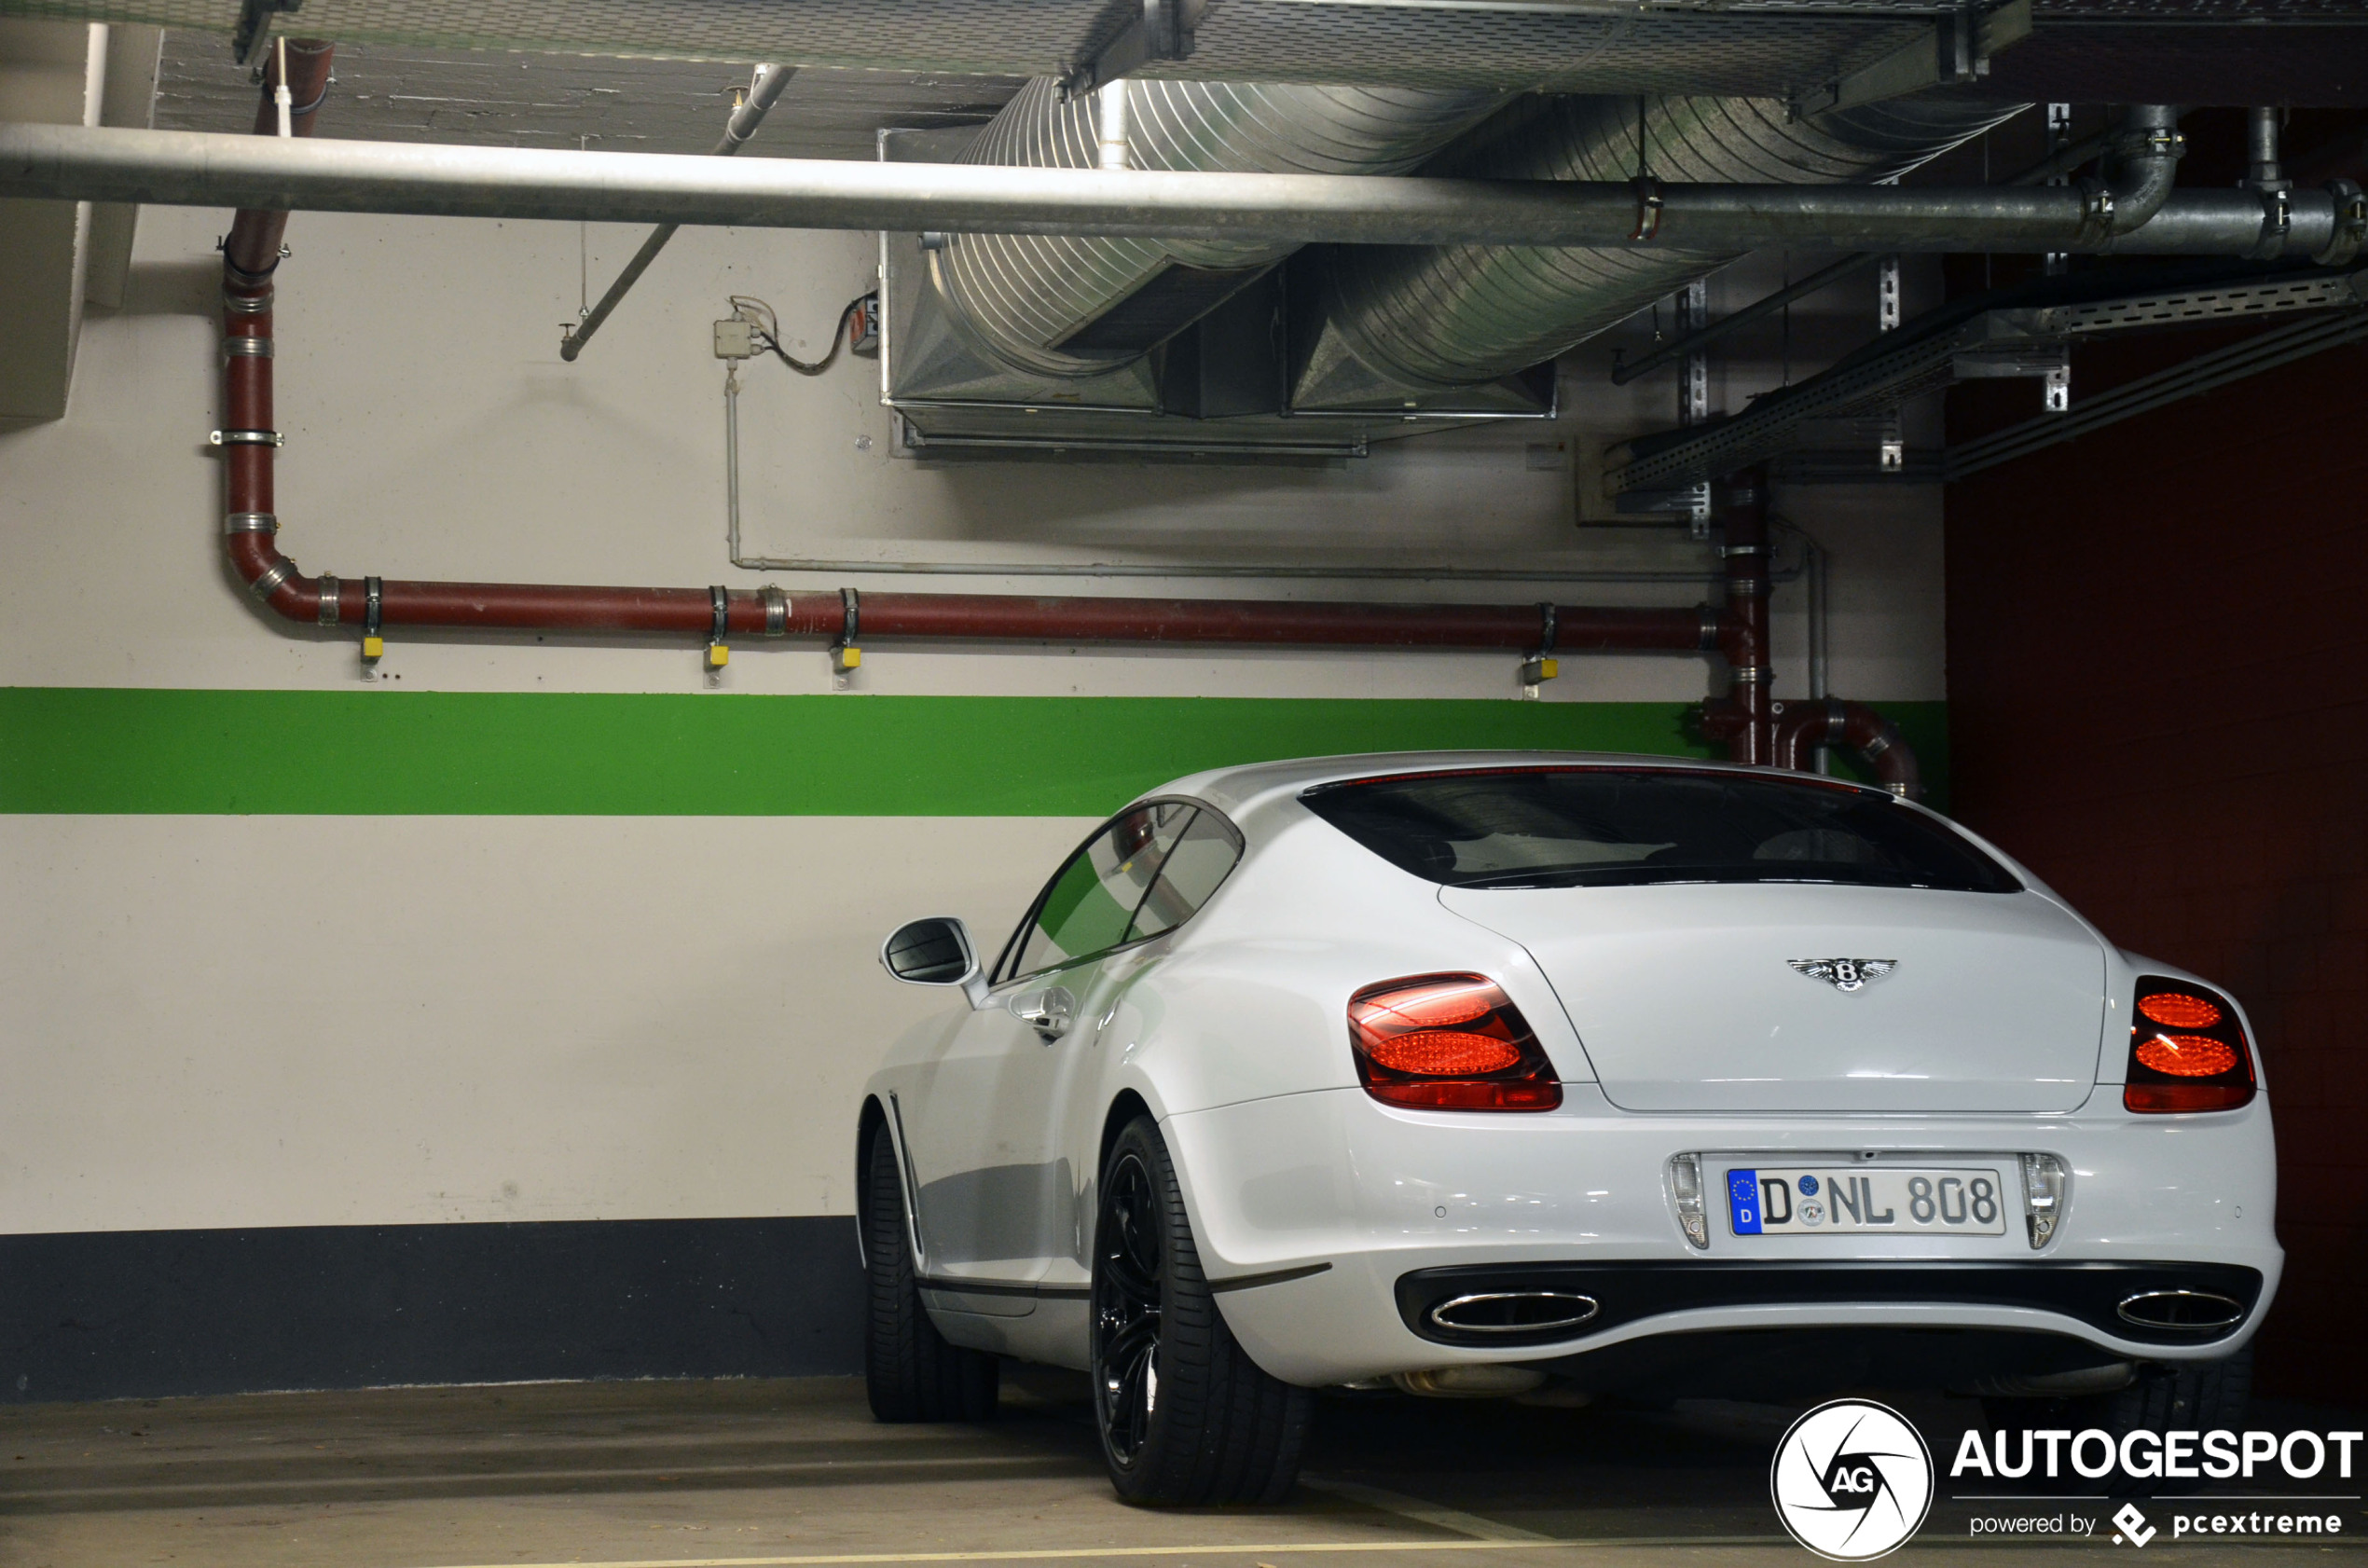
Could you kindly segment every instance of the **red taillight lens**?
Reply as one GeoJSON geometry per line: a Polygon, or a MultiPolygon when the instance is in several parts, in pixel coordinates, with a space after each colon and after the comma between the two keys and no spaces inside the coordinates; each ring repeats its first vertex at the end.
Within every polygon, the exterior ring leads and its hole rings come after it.
{"type": "Polygon", "coordinates": [[[2213,1001],[2187,991],[2168,990],[2150,995],[2141,993],[2137,1003],[2140,1013],[2152,1022],[2175,1029],[2208,1029],[2221,1023],[2225,1014],[2224,1010],[2213,1001]]]}
{"type": "Polygon", "coordinates": [[[2126,1108],[2133,1112],[2155,1114],[2234,1109],[2249,1103],[2256,1090],[2250,1048],[2233,1008],[2225,999],[2186,983],[2149,976],[2140,981],[2124,1095],[2126,1108]]]}
{"type": "Polygon", "coordinates": [[[2236,1066],[2238,1059],[2235,1049],[2219,1040],[2201,1036],[2161,1033],[2141,1040],[2133,1047],[2136,1060],[2144,1066],[2166,1075],[2188,1079],[2223,1075],[2236,1066]]]}
{"type": "Polygon", "coordinates": [[[1480,975],[1458,973],[1411,977],[1366,987],[1353,997],[1348,1010],[1351,1038],[1359,1072],[1370,1094],[1387,1103],[1423,1108],[1484,1110],[1552,1110],[1562,1103],[1562,1091],[1553,1069],[1518,1010],[1494,983],[1480,975]]]}

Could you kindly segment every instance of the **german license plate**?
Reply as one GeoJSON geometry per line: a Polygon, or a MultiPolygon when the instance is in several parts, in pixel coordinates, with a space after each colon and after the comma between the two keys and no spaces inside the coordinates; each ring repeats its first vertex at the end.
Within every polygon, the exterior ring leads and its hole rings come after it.
{"type": "Polygon", "coordinates": [[[1730,1168],[1727,1174],[1731,1229],[1735,1235],[1893,1233],[1999,1235],[2006,1230],[2009,1188],[1997,1168],[1730,1168]]]}

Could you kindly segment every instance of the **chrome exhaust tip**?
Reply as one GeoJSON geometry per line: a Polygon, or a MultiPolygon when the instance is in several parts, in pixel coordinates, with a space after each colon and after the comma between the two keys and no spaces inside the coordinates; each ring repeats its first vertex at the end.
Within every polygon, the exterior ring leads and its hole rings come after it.
{"type": "Polygon", "coordinates": [[[1583,1326],[1600,1314],[1600,1304],[1594,1298],[1576,1293],[1551,1291],[1496,1291],[1458,1295],[1430,1307],[1425,1315],[1432,1327],[1458,1334],[1535,1336],[1583,1326]]]}
{"type": "Polygon", "coordinates": [[[2136,1379],[2136,1365],[2127,1361],[2116,1361],[2101,1366],[2057,1372],[1996,1374],[1974,1380],[1961,1391],[1975,1396],[2041,1398],[2074,1397],[2115,1392],[2129,1385],[2136,1379]]]}
{"type": "Polygon", "coordinates": [[[1391,1374],[1388,1381],[1403,1393],[1428,1397],[1450,1398],[1491,1398],[1518,1396],[1536,1391],[1547,1382],[1546,1373],[1532,1368],[1499,1364],[1465,1365],[1391,1374]]]}
{"type": "Polygon", "coordinates": [[[2213,1292],[2181,1289],[2165,1289],[2137,1293],[2119,1301],[2115,1313],[2122,1320],[2147,1329],[2200,1332],[2225,1330],[2240,1324],[2248,1313],[2245,1304],[2232,1298],[2213,1292]]]}

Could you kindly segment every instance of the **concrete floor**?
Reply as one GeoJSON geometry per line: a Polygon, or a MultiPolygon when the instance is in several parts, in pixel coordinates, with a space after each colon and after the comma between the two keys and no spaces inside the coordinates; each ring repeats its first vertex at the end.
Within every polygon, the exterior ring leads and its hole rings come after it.
{"type": "MultiPolygon", "coordinates": [[[[1767,1498],[1767,1465],[1787,1413],[1766,1407],[1690,1406],[1658,1413],[1345,1396],[1324,1399],[1302,1488],[1281,1508],[1148,1513],[1118,1505],[1103,1478],[1081,1379],[1026,1369],[1009,1378],[998,1421],[978,1427],[884,1426],[872,1422],[857,1380],[522,1385],[26,1406],[0,1410],[0,1564],[19,1568],[166,1563],[202,1568],[456,1568],[992,1561],[1112,1562],[1152,1568],[1395,1568],[1414,1563],[1525,1568],[1569,1564],[1804,1564],[1815,1561],[1781,1535],[1767,1498]]],[[[2064,1552],[2108,1549],[2109,1525],[2086,1548],[1976,1541],[1945,1478],[1930,1523],[1898,1559],[2065,1560],[2064,1552]]],[[[2368,1517],[2351,1501],[2335,1504],[2351,1534],[2313,1547],[2153,1543],[2146,1561],[2270,1564],[2339,1557],[2368,1539],[2368,1517]]],[[[1945,1464],[1972,1407],[1934,1399],[1905,1406],[1945,1464]]],[[[2113,1505],[2056,1503],[2031,1511],[2108,1513],[2113,1505]]]]}

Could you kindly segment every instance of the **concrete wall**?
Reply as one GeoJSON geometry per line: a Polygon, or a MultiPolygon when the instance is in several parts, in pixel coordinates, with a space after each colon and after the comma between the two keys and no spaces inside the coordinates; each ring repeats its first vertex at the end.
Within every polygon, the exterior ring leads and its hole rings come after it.
{"type": "MultiPolygon", "coordinates": [[[[360,666],[352,632],[292,628],[257,612],[219,565],[214,244],[227,213],[146,209],[121,310],[92,315],[65,417],[0,437],[0,1234],[68,1238],[535,1221],[571,1223],[847,1216],[855,1093],[886,1038],[938,1002],[884,979],[870,956],[888,927],[916,913],[958,913],[998,942],[1066,847],[1133,791],[1212,763],[1315,751],[1467,743],[1689,750],[1680,715],[1723,678],[1700,657],[1575,660],[1531,703],[1508,655],[874,646],[847,691],[815,644],[743,644],[712,683],[695,647],[625,640],[396,636],[377,672],[360,666]]],[[[282,544],[308,571],[497,580],[750,585],[724,559],[720,384],[708,330],[730,292],[760,294],[816,339],[876,263],[872,237],[686,230],[579,364],[558,361],[558,331],[640,238],[612,227],[297,216],[278,309],[282,544]]],[[[1610,392],[1607,341],[1573,359],[1562,420],[1443,436],[1324,468],[920,462],[895,454],[873,363],[850,359],[814,380],[761,362],[743,367],[747,544],[753,550],[873,558],[1244,560],[1705,571],[1712,557],[1681,535],[1577,522],[1604,444],[1665,421],[1668,382],[1610,392]]],[[[1941,679],[1937,506],[1930,491],[1796,492],[1781,503],[1835,552],[1835,685],[1937,736],[1941,679]]],[[[1230,583],[1182,579],[1072,584],[1057,590],[1535,601],[1539,584],[1230,583]]],[[[64,1385],[116,1392],[203,1383],[91,1340],[64,1385]]],[[[1778,591],[1779,695],[1801,694],[1802,589],[1778,591]]],[[[1564,601],[1695,603],[1705,587],[1565,587],[1564,601]]],[[[154,1271],[101,1249],[76,1262],[93,1300],[154,1271]]],[[[870,577],[857,586],[1042,591],[1041,580],[870,577]]],[[[56,1396],[60,1375],[32,1351],[31,1373],[0,1367],[0,1397],[56,1396]]],[[[200,1320],[158,1297],[158,1322],[200,1320]]],[[[401,1281],[399,1248],[369,1266],[401,1281]]]]}
{"type": "MultiPolygon", "coordinates": [[[[89,270],[93,210],[90,204],[0,199],[0,429],[30,420],[55,419],[65,407],[74,369],[89,270]]],[[[104,25],[41,22],[0,19],[0,121],[98,125],[107,76],[108,30],[104,25]]]]}

